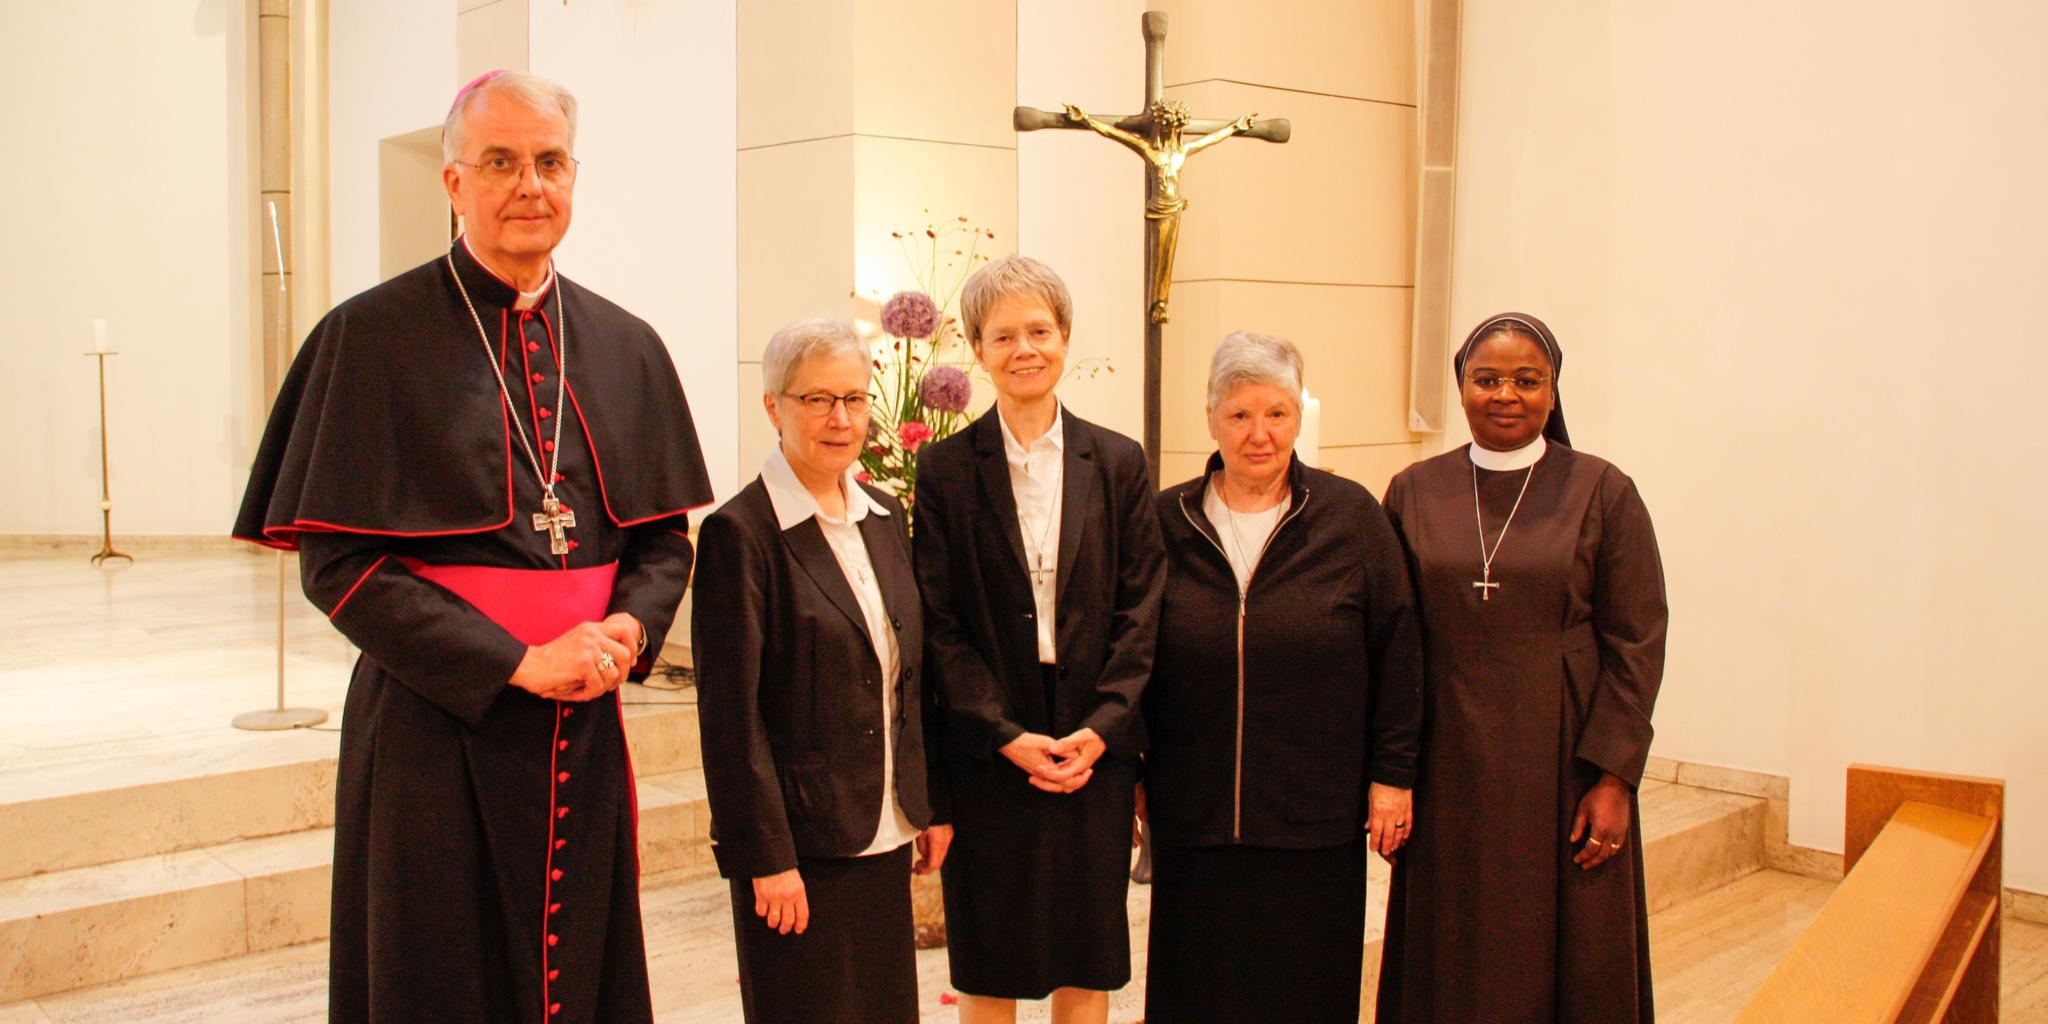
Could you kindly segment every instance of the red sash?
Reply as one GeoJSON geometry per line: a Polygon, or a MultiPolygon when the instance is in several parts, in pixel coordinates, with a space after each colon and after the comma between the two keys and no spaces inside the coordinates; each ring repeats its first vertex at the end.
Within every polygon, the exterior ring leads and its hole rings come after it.
{"type": "Polygon", "coordinates": [[[411,559],[401,559],[410,571],[455,593],[524,644],[535,646],[546,644],[578,624],[602,620],[608,612],[618,566],[616,562],[588,568],[562,570],[505,568],[467,565],[431,565],[411,559]]]}

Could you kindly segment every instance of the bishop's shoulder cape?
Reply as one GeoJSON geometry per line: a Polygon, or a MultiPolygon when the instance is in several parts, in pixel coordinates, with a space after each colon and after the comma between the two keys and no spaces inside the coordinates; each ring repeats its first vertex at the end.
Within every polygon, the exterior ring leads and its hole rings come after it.
{"type": "MultiPolygon", "coordinates": [[[[516,439],[492,365],[501,355],[515,292],[456,244],[451,254],[492,345],[488,356],[446,258],[438,258],[340,303],[309,333],[275,402],[232,535],[240,539],[293,551],[304,532],[339,532],[414,537],[483,533],[506,527],[523,509],[513,508],[513,481],[534,471],[516,439]]],[[[649,324],[560,275],[539,309],[559,341],[566,327],[567,404],[564,431],[583,430],[594,460],[605,514],[620,528],[675,516],[711,502],[711,491],[680,379],[663,343],[649,324]]]]}

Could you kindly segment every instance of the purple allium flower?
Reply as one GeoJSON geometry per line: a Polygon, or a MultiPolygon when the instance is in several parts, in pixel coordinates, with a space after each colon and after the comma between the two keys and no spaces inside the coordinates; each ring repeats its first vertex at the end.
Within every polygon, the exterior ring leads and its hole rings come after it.
{"type": "Polygon", "coordinates": [[[966,373],[957,367],[943,365],[934,368],[925,375],[921,384],[921,398],[924,405],[934,410],[945,413],[964,413],[971,399],[972,389],[971,383],[966,373]]]}
{"type": "Polygon", "coordinates": [[[881,321],[884,332],[898,338],[928,338],[934,333],[938,325],[939,309],[931,298],[920,291],[903,291],[895,294],[882,306],[881,321]]]}

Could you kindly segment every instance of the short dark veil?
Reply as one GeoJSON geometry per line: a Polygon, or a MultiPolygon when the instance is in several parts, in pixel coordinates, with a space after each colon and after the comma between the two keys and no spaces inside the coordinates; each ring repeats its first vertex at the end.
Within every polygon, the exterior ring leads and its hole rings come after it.
{"type": "Polygon", "coordinates": [[[1569,447],[1570,441],[1566,426],[1558,384],[1562,369],[1562,352],[1553,333],[1541,320],[1524,313],[1508,312],[1488,317],[1470,333],[1454,356],[1454,373],[1462,388],[1464,364],[1470,352],[1478,342],[1504,326],[1522,333],[1533,335],[1546,349],[1552,364],[1553,406],[1542,433],[1548,440],[1569,447]]]}

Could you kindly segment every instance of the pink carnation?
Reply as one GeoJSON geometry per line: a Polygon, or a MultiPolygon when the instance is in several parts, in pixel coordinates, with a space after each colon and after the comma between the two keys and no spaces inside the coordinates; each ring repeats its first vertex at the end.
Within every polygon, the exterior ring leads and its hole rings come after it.
{"type": "Polygon", "coordinates": [[[925,443],[931,440],[934,435],[932,428],[924,422],[913,420],[902,424],[898,431],[899,440],[905,452],[914,452],[925,443]]]}
{"type": "Polygon", "coordinates": [[[885,333],[898,338],[928,339],[938,328],[939,309],[930,297],[919,291],[903,291],[895,294],[884,305],[881,314],[881,323],[885,333]]]}
{"type": "Polygon", "coordinates": [[[856,472],[855,478],[858,482],[865,483],[871,483],[873,479],[871,473],[864,471],[856,472]]]}

